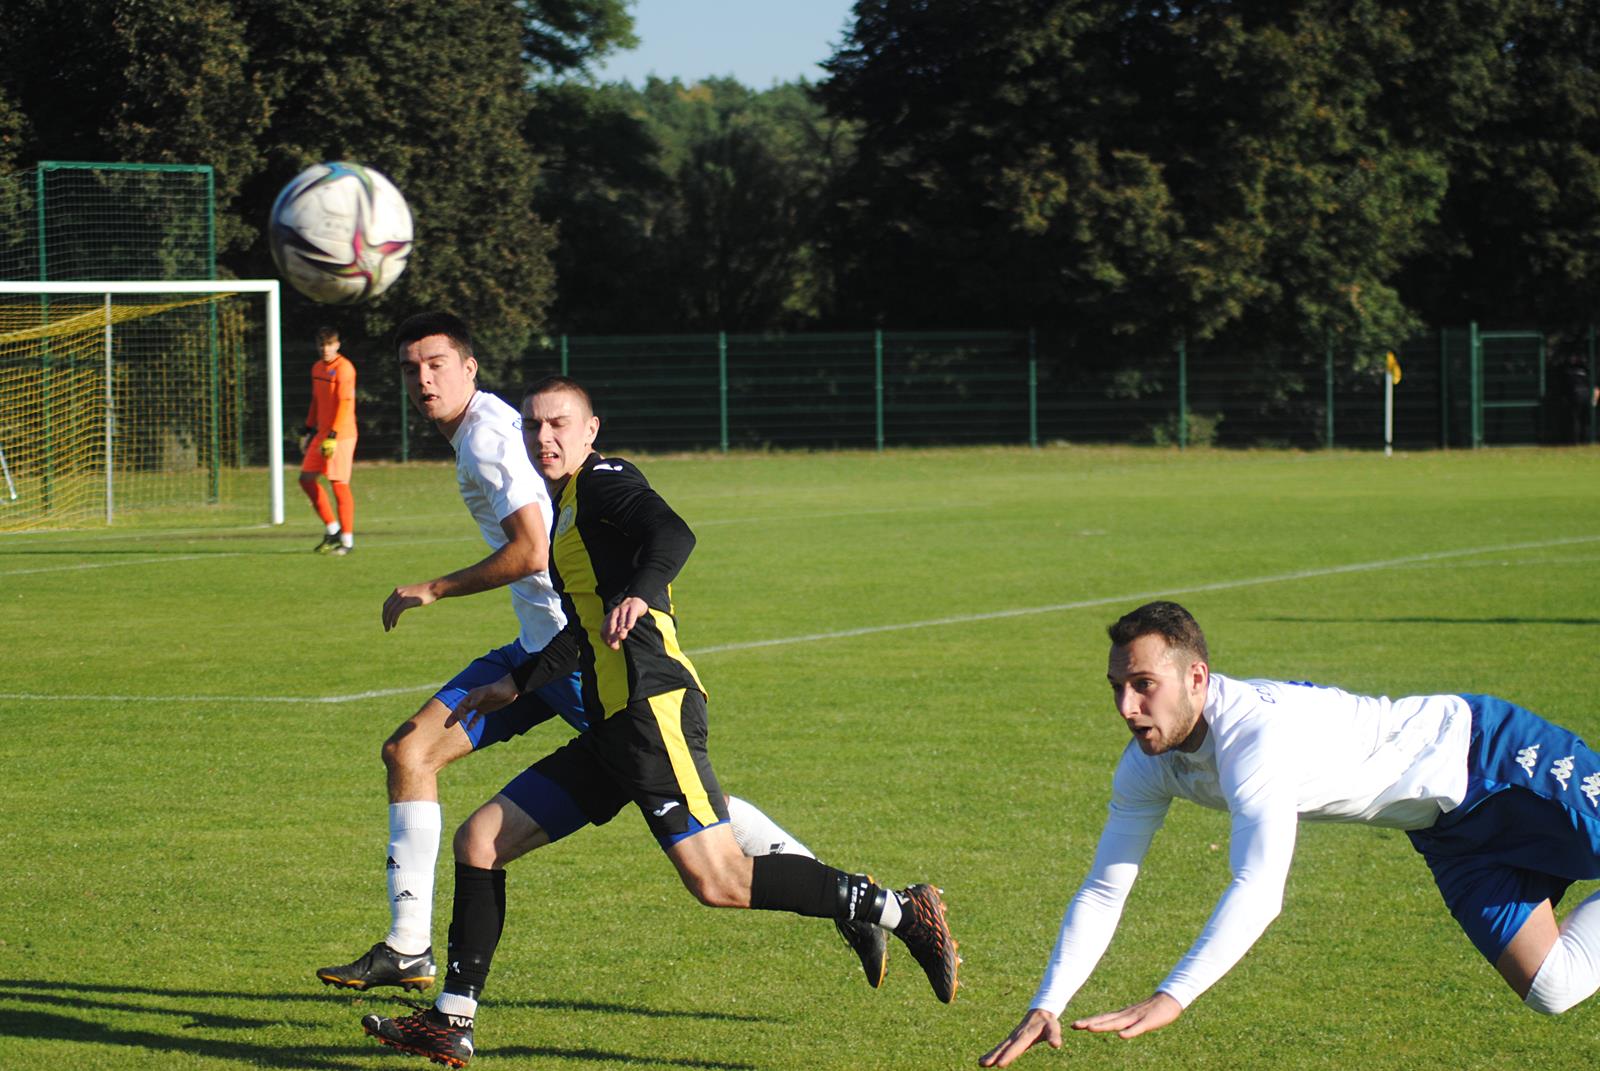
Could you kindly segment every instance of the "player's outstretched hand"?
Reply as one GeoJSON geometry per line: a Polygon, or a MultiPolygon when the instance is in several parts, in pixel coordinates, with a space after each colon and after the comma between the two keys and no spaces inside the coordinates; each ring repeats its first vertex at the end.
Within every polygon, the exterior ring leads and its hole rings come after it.
{"type": "Polygon", "coordinates": [[[455,705],[445,723],[447,727],[458,722],[467,730],[471,730],[483,714],[501,709],[517,699],[520,694],[510,674],[498,680],[472,689],[455,705]]]}
{"type": "Polygon", "coordinates": [[[408,609],[427,605],[437,600],[430,585],[426,583],[401,586],[394,589],[384,603],[382,614],[383,627],[386,632],[394,628],[401,614],[408,609]]]}
{"type": "Polygon", "coordinates": [[[621,644],[637,621],[648,613],[648,604],[636,596],[629,596],[610,611],[605,620],[602,631],[602,640],[613,650],[620,649],[621,644]]]}
{"type": "Polygon", "coordinates": [[[1071,1025],[1073,1029],[1094,1032],[1116,1032],[1121,1038],[1130,1038],[1164,1027],[1179,1018],[1183,1009],[1176,999],[1163,992],[1158,992],[1150,998],[1115,1012],[1105,1013],[1074,1021],[1071,1025]]]}
{"type": "Polygon", "coordinates": [[[1045,1041],[1050,1047],[1059,1049],[1062,1044],[1062,1032],[1057,1016],[1041,1009],[1031,1009],[1006,1039],[977,1060],[981,1067],[1006,1067],[1019,1056],[1041,1040],[1045,1041]]]}

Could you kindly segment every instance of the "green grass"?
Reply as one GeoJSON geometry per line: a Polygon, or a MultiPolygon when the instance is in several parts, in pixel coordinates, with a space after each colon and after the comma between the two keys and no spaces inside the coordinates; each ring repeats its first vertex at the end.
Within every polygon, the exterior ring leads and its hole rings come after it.
{"type": "MultiPolygon", "coordinates": [[[[965,960],[958,1003],[943,1008],[898,946],[884,990],[872,992],[826,921],[708,910],[694,905],[631,813],[511,867],[509,921],[480,1020],[478,1068],[788,1069],[964,1067],[1003,1037],[1026,1008],[1069,897],[1088,866],[1124,733],[1107,699],[1104,624],[1148,596],[1175,595],[1198,615],[1223,673],[1314,679],[1386,694],[1460,690],[1502,693],[1594,738],[1600,605],[1600,451],[1514,450],[1404,456],[1057,448],[642,459],[649,476],[699,533],[699,547],[677,586],[682,637],[711,693],[712,753],[725,787],[757,802],[828,860],[899,884],[928,878],[944,886],[965,960]]],[[[359,552],[343,561],[309,554],[319,529],[291,484],[284,528],[235,528],[203,513],[107,529],[0,537],[0,1025],[0,1067],[374,1069],[423,1065],[360,1036],[359,1016],[397,1003],[323,990],[310,971],[358,952],[384,931],[382,738],[465,660],[514,633],[507,597],[497,592],[413,611],[387,636],[378,618],[387,591],[475,560],[483,551],[445,465],[365,466],[357,473],[359,552]]],[[[1403,834],[1353,827],[1305,826],[1282,917],[1236,969],[1167,1030],[1131,1042],[1072,1034],[1063,1053],[1031,1052],[1019,1066],[1094,1068],[1479,1068],[1583,1065],[1600,1051],[1595,1008],[1548,1020],[1527,1012],[1455,928],[1403,834]]],[[[1179,803],[1155,844],[1112,947],[1070,1011],[1087,1014],[1143,999],[1192,940],[1226,881],[1226,817],[1179,803]]],[[[448,769],[441,788],[449,827],[565,735],[553,725],[448,769]]],[[[440,867],[435,933],[441,952],[451,888],[448,860],[440,867]]]]}

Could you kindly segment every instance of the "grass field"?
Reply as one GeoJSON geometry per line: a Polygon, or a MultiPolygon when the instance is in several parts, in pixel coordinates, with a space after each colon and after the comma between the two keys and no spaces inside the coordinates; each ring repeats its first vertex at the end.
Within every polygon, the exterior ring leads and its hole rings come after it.
{"type": "MultiPolygon", "coordinates": [[[[910,1069],[971,1066],[1024,1012],[1103,819],[1111,768],[1126,739],[1105,688],[1105,623],[1150,596],[1178,597],[1208,629],[1215,667],[1231,675],[1305,678],[1372,692],[1488,691],[1506,695],[1593,738],[1600,736],[1600,451],[1505,450],[1407,456],[1058,448],[639,459],[701,539],[676,589],[683,640],[711,692],[712,754],[725,787],[760,804],[828,861],[898,884],[927,879],[943,886],[965,958],[959,1001],[937,1005],[915,964],[896,945],[884,990],[871,991],[828,922],[697,907],[631,813],[511,867],[509,921],[479,1022],[477,1068],[910,1069]]],[[[400,1009],[391,997],[339,995],[314,983],[313,968],[352,957],[384,932],[382,738],[467,659],[515,634],[507,596],[496,592],[414,611],[386,636],[378,612],[389,589],[474,561],[483,551],[443,464],[358,469],[359,552],[342,561],[309,554],[319,529],[294,488],[283,529],[249,528],[203,514],[105,530],[0,536],[0,1068],[380,1068],[429,1066],[375,1045],[357,1027],[365,1011],[400,1009]]],[[[1166,1031],[1131,1041],[1073,1034],[1064,1052],[1034,1051],[1017,1066],[1095,1068],[1474,1068],[1586,1066],[1600,1055],[1600,1014],[1588,1005],[1552,1021],[1527,1012],[1458,932],[1403,834],[1354,827],[1304,826],[1283,915],[1237,968],[1166,1031]]],[[[1069,1012],[1106,1011],[1145,997],[1195,936],[1226,881],[1226,817],[1179,803],[1156,842],[1111,949],[1069,1012]]],[[[554,724],[449,768],[441,780],[447,828],[566,734],[554,724]]],[[[448,859],[441,863],[434,940],[441,954],[452,886],[448,859]]]]}

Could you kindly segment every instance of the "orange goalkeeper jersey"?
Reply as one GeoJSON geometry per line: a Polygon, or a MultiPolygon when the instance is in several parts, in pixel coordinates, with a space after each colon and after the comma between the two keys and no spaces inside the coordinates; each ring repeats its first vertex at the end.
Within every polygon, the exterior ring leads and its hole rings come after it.
{"type": "Polygon", "coordinates": [[[352,362],[341,353],[331,364],[319,359],[312,368],[312,395],[305,426],[314,428],[319,436],[324,436],[331,430],[341,439],[355,436],[357,428],[355,413],[356,373],[352,362]]]}

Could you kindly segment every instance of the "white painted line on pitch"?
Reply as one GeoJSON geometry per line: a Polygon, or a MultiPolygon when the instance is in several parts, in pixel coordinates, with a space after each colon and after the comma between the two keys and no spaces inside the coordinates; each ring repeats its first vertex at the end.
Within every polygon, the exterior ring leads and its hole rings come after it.
{"type": "Polygon", "coordinates": [[[425,685],[377,690],[338,696],[309,697],[301,696],[159,695],[49,694],[27,693],[0,693],[0,701],[67,701],[90,702],[176,702],[246,704],[256,703],[279,704],[339,704],[377,698],[437,690],[438,683],[425,685]]]}
{"type": "Polygon", "coordinates": [[[102,569],[185,561],[243,556],[243,552],[222,552],[202,554],[173,555],[125,561],[109,562],[82,563],[0,571],[0,576],[11,576],[102,569]]]}
{"type": "MultiPolygon", "coordinates": [[[[792,645],[891,632],[1036,615],[1119,604],[1136,604],[1160,597],[1239,589],[1246,587],[1403,567],[1485,554],[1599,543],[1600,536],[1587,536],[1424,553],[1402,557],[1171,588],[1034,607],[955,616],[705,647],[686,652],[694,656],[792,645]]],[[[0,693],[0,701],[153,702],[309,704],[338,704],[434,690],[438,684],[429,684],[325,697],[56,695],[25,693],[0,693]]]]}
{"type": "Polygon", "coordinates": [[[1393,568],[1483,554],[1600,542],[1600,535],[1424,553],[1398,558],[1246,578],[1041,606],[963,615],[797,636],[717,645],[688,652],[694,656],[781,646],[948,625],[963,624],[1091,608],[1121,603],[1136,605],[1165,596],[1183,595],[1393,568]]]}

